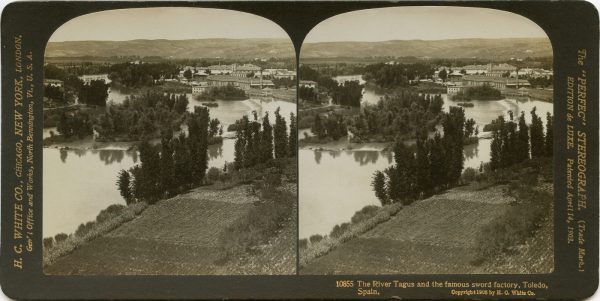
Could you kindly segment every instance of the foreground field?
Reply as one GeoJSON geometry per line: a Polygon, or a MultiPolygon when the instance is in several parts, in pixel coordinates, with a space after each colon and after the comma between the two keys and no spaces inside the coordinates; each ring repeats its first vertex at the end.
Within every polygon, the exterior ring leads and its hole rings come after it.
{"type": "MultiPolygon", "coordinates": [[[[151,205],[137,217],[106,234],[83,245],[69,254],[59,258],[43,270],[47,274],[69,275],[73,274],[94,275],[187,275],[212,274],[295,274],[295,252],[296,212],[291,213],[292,218],[285,221],[279,233],[275,233],[267,243],[259,246],[250,254],[243,254],[228,260],[222,260],[223,248],[221,238],[225,229],[247,214],[259,199],[250,192],[250,185],[240,185],[224,189],[211,186],[196,188],[188,193],[151,205]]],[[[295,194],[296,184],[283,184],[282,189],[295,194]]]]}
{"type": "Polygon", "coordinates": [[[502,262],[487,262],[483,264],[475,264],[473,259],[477,258],[478,236],[481,229],[500,217],[516,200],[504,193],[505,186],[495,186],[482,190],[477,190],[469,186],[455,188],[446,192],[404,207],[389,220],[342,244],[325,255],[312,260],[300,270],[300,274],[431,274],[496,273],[500,272],[550,273],[553,267],[552,246],[551,221],[546,221],[531,240],[539,242],[533,249],[542,251],[547,256],[539,257],[532,256],[538,253],[525,248],[511,256],[503,256],[502,262]],[[530,267],[524,270],[518,264],[525,264],[530,267]],[[523,254],[527,249],[532,254],[523,254]]]}

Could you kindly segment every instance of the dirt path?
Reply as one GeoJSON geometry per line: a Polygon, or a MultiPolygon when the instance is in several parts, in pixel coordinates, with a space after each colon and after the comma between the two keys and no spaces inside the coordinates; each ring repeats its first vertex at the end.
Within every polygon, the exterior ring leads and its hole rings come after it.
{"type": "MultiPolygon", "coordinates": [[[[224,229],[246,213],[256,198],[247,194],[248,186],[243,185],[224,190],[214,190],[209,187],[201,187],[184,194],[148,207],[139,217],[122,225],[111,232],[84,245],[70,254],[60,258],[53,264],[45,268],[45,274],[126,275],[149,275],[153,274],[166,275],[186,275],[219,274],[225,268],[214,264],[221,254],[219,238],[224,229]]],[[[269,262],[282,265],[277,271],[295,270],[295,235],[296,223],[294,218],[268,245],[262,246],[263,250],[251,257],[269,256],[269,262]],[[289,263],[289,253],[294,252],[293,264],[289,263]]],[[[247,266],[234,272],[238,274],[261,274],[258,266],[247,266]]]]}
{"type": "Polygon", "coordinates": [[[500,185],[488,189],[479,191],[463,187],[456,188],[405,207],[394,217],[346,243],[327,254],[316,259],[301,270],[301,274],[421,274],[480,273],[484,272],[483,268],[472,265],[476,243],[475,239],[479,229],[503,213],[514,199],[505,196],[500,185]]]}

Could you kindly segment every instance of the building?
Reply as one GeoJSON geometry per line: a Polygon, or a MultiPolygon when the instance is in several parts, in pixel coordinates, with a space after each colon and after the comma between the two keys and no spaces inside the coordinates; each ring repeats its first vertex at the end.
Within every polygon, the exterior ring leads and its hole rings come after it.
{"type": "Polygon", "coordinates": [[[85,85],[90,85],[92,81],[102,81],[106,84],[109,84],[111,81],[108,76],[108,74],[97,74],[93,75],[84,75],[77,77],[81,80],[82,80],[85,85]]]}
{"type": "Polygon", "coordinates": [[[509,89],[513,88],[530,87],[529,81],[520,79],[518,80],[514,78],[495,77],[484,75],[468,75],[462,77],[462,85],[466,87],[480,86],[487,85],[494,88],[499,89],[509,89]]]}
{"type": "Polygon", "coordinates": [[[450,95],[454,95],[464,90],[464,86],[460,85],[448,85],[447,88],[447,94],[450,95]]]}
{"type": "Polygon", "coordinates": [[[494,65],[490,63],[488,66],[488,70],[486,73],[487,76],[496,77],[501,77],[505,75],[506,74],[511,74],[512,72],[516,72],[516,67],[505,63],[497,65],[494,65]]]}
{"type": "Polygon", "coordinates": [[[300,87],[317,88],[317,83],[313,81],[307,80],[300,80],[299,85],[300,87]]]}
{"type": "Polygon", "coordinates": [[[63,81],[55,79],[44,79],[44,86],[61,87],[63,87],[64,83],[63,81]]]}
{"type": "Polygon", "coordinates": [[[204,93],[208,88],[209,87],[208,82],[200,82],[198,83],[193,85],[192,88],[192,94],[194,95],[198,95],[204,93]]]}
{"type": "Polygon", "coordinates": [[[275,86],[271,80],[264,80],[254,78],[238,77],[227,75],[212,75],[207,77],[208,87],[220,87],[230,85],[243,90],[248,91],[252,89],[257,89],[272,88],[275,86]]]}

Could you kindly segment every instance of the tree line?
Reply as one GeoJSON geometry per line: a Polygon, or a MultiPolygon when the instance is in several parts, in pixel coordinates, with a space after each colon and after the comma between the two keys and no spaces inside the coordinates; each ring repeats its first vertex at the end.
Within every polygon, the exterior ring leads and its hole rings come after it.
{"type": "Polygon", "coordinates": [[[406,64],[395,64],[391,65],[383,63],[376,64],[368,65],[365,68],[365,72],[363,76],[364,80],[375,83],[378,86],[382,88],[388,88],[405,87],[409,86],[410,81],[433,76],[435,70],[433,66],[429,64],[418,63],[406,64]]]}
{"type": "Polygon", "coordinates": [[[288,136],[288,129],[286,120],[280,113],[280,109],[275,110],[275,122],[273,126],[270,121],[268,112],[259,120],[258,114],[254,111],[252,120],[246,116],[236,122],[235,128],[236,132],[236,140],[234,146],[234,168],[239,169],[250,167],[263,163],[275,158],[295,157],[297,154],[297,147],[296,134],[297,130],[296,117],[292,112],[290,115],[290,133],[288,136]]]}
{"type": "Polygon", "coordinates": [[[132,95],[126,98],[122,104],[114,104],[108,107],[105,113],[100,116],[95,127],[98,133],[100,139],[109,140],[121,139],[134,140],[141,140],[159,137],[160,131],[177,131],[186,118],[186,110],[189,103],[186,94],[166,94],[155,91],[148,91],[140,96],[132,95]]]}
{"type": "Polygon", "coordinates": [[[145,140],[140,143],[138,147],[140,163],[127,170],[121,170],[118,175],[117,184],[118,189],[127,204],[142,201],[153,203],[164,197],[170,197],[190,188],[203,183],[208,165],[208,147],[211,134],[211,121],[208,108],[196,106],[194,112],[190,114],[187,120],[188,134],[182,132],[176,138],[169,133],[165,133],[161,140],[161,143],[155,146],[145,140]]]}
{"type": "Polygon", "coordinates": [[[532,158],[549,157],[553,156],[553,116],[547,112],[546,121],[546,129],[545,134],[541,117],[537,115],[535,106],[531,112],[531,125],[526,124],[525,114],[522,110],[517,122],[514,117],[512,111],[509,111],[509,120],[505,120],[504,116],[499,116],[496,120],[492,122],[492,134],[490,166],[492,170],[508,167],[514,164],[519,163],[532,158]]]}
{"type": "Polygon", "coordinates": [[[108,71],[109,77],[116,86],[135,87],[150,86],[154,84],[156,80],[160,79],[161,77],[168,78],[176,77],[179,73],[179,69],[176,64],[168,63],[149,63],[135,64],[127,62],[125,63],[120,63],[111,65],[108,71]]]}
{"type": "Polygon", "coordinates": [[[449,112],[444,113],[442,123],[444,136],[437,132],[429,139],[425,128],[418,133],[415,147],[406,146],[402,140],[397,140],[393,148],[394,156],[394,164],[383,171],[376,171],[373,176],[371,184],[376,196],[383,205],[399,202],[409,204],[416,199],[428,196],[435,192],[458,184],[464,164],[463,147],[463,141],[470,133],[465,127],[466,121],[463,108],[459,107],[450,107],[449,112]]]}

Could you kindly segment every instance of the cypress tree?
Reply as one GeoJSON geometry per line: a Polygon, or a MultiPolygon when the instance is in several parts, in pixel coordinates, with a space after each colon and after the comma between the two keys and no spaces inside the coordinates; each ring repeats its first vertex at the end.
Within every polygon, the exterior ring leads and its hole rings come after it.
{"type": "Polygon", "coordinates": [[[529,128],[526,122],[525,117],[525,113],[521,112],[518,125],[519,126],[517,143],[516,152],[517,158],[517,162],[521,162],[525,160],[529,159],[530,146],[529,143],[529,128]]]}
{"type": "Polygon", "coordinates": [[[432,183],[432,187],[444,186],[448,183],[446,181],[447,169],[447,163],[445,151],[444,146],[441,135],[437,131],[434,135],[433,139],[430,140],[430,176],[432,183]]]}
{"type": "Polygon", "coordinates": [[[160,164],[160,180],[161,188],[162,192],[169,196],[176,194],[177,190],[177,183],[175,180],[175,170],[172,145],[170,137],[163,138],[161,143],[160,164]]]}
{"type": "Polygon", "coordinates": [[[386,182],[385,174],[384,173],[380,171],[376,171],[373,176],[373,179],[371,185],[374,191],[376,196],[380,201],[382,205],[383,206],[389,204],[388,200],[385,186],[386,182]]]}
{"type": "Polygon", "coordinates": [[[417,138],[416,147],[417,145],[416,156],[416,184],[418,192],[427,195],[431,192],[432,186],[430,166],[429,149],[429,145],[427,144],[425,139],[427,134],[422,132],[417,138]]]}
{"type": "Polygon", "coordinates": [[[283,158],[287,156],[288,148],[288,144],[287,127],[285,119],[280,115],[280,107],[275,112],[275,119],[274,136],[274,142],[275,158],[283,158]]]}
{"type": "Polygon", "coordinates": [[[261,136],[262,134],[261,145],[262,146],[261,153],[261,161],[265,162],[266,161],[273,159],[273,129],[270,123],[269,117],[269,113],[267,111],[263,118],[262,129],[261,136]]]}
{"type": "Polygon", "coordinates": [[[133,197],[131,189],[131,177],[129,172],[125,170],[121,170],[118,175],[117,186],[121,196],[123,197],[126,202],[127,206],[128,205],[133,202],[133,197]]]}
{"type": "Polygon", "coordinates": [[[290,130],[288,146],[289,150],[288,153],[290,157],[296,157],[297,155],[297,136],[298,138],[297,129],[297,124],[296,117],[294,113],[290,113],[290,130]]]}
{"type": "Polygon", "coordinates": [[[490,153],[490,166],[493,171],[501,167],[502,161],[501,159],[502,145],[501,129],[504,125],[504,120],[502,116],[499,116],[496,122],[496,126],[493,131],[492,136],[491,148],[490,153]]]}
{"type": "Polygon", "coordinates": [[[546,132],[545,145],[544,143],[545,149],[545,155],[549,157],[553,157],[553,117],[548,111],[546,118],[546,132]]]}
{"type": "Polygon", "coordinates": [[[544,141],[543,124],[540,117],[536,113],[536,109],[535,106],[531,112],[532,122],[530,131],[531,149],[531,157],[536,158],[544,156],[544,141]]]}
{"type": "MultiPolygon", "coordinates": [[[[159,177],[160,173],[160,158],[155,148],[146,140],[143,140],[139,147],[141,167],[140,168],[140,177],[138,183],[142,198],[151,202],[156,201],[160,195],[159,177]]],[[[138,180],[137,176],[135,180],[138,180]]]]}

